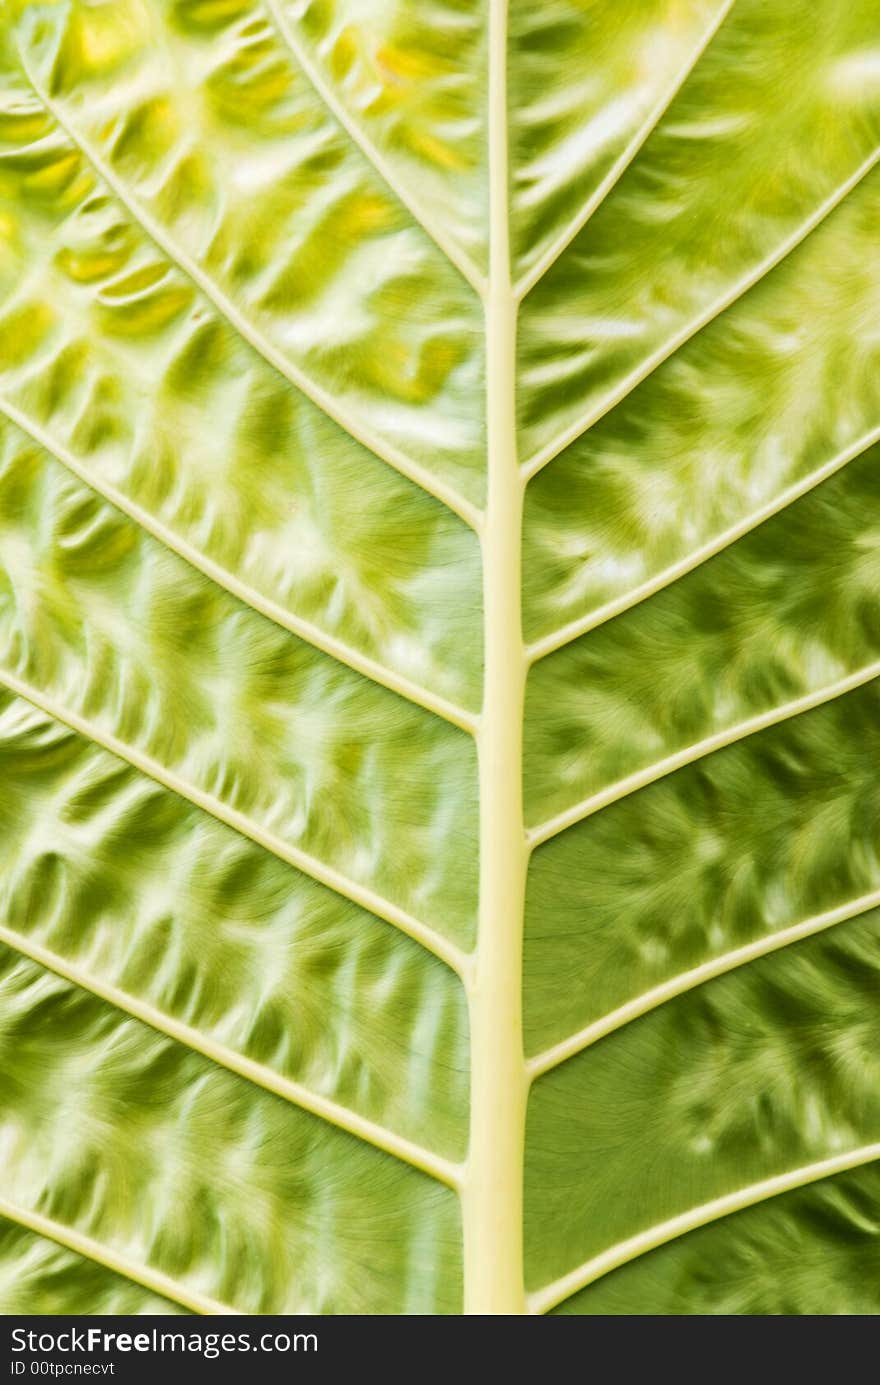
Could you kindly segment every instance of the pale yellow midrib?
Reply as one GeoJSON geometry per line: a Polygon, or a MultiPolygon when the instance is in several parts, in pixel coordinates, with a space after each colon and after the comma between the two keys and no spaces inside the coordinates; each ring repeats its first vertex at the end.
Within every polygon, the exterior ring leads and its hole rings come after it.
{"type": "Polygon", "coordinates": [[[671,585],[699,567],[809,493],[880,442],[880,426],[864,434],[826,462],[780,492],[764,505],[750,512],[738,522],[632,589],[594,609],[584,616],[570,621],[529,644],[525,651],[531,666],[584,635],[630,610],[671,585]]]}
{"type": "Polygon", "coordinates": [[[522,809],[522,735],[526,663],[522,641],[520,601],[521,523],[524,485],[517,461],[515,418],[515,343],[516,305],[510,281],[507,169],[506,70],[507,0],[489,0],[490,279],[486,305],[488,501],[481,541],[484,579],[485,647],[484,702],[477,739],[480,800],[480,913],[475,965],[468,983],[471,1049],[471,1129],[462,1195],[465,1313],[518,1316],[526,1311],[523,1266],[523,1173],[527,1087],[522,1039],[522,937],[527,856],[522,809]]]}
{"type": "Polygon", "coordinates": [[[0,412],[51,456],[160,543],[248,607],[335,660],[413,704],[419,706],[471,735],[476,735],[477,716],[378,662],[308,621],[296,616],[193,546],[111,483],[97,480],[86,467],[80,464],[72,453],[9,401],[0,398],[0,412]]]}
{"type": "Polygon", "coordinates": [[[107,163],[80,132],[75,132],[62,115],[58,106],[39,86],[20,54],[21,65],[36,95],[71,144],[80,151],[136,224],[148,235],[169,261],[192,281],[245,342],[280,375],[304,395],[350,437],[443,504],[471,528],[478,532],[481,522],[481,512],[444,482],[385,439],[381,438],[340,407],[331,395],[291,362],[250,323],[227,296],[187,253],[173,242],[158,222],[122,184],[107,163]]]}
{"type": "Polygon", "coordinates": [[[172,1040],[222,1068],[372,1146],[427,1174],[455,1190],[458,1186],[461,1173],[458,1165],[344,1106],[323,1096],[259,1063],[112,984],[104,981],[51,950],[0,923],[0,943],[172,1040]]]}
{"type": "Polygon", "coordinates": [[[486,281],[473,262],[427,213],[416,198],[411,195],[381,151],[352,116],[325,79],[300,38],[294,25],[290,23],[279,0],[265,0],[266,6],[282,39],[287,45],[294,59],[323,103],[395,197],[407,211],[414,221],[457,270],[475,293],[482,298],[486,291],[486,281]]]}
{"type": "Polygon", "coordinates": [[[532,268],[520,277],[513,289],[516,299],[521,302],[562,255],[616,185],[636,157],[679,93],[732,9],[737,0],[724,0],[667,89],[663,91],[616,161],[586,202],[575,214],[532,268]]]}
{"type": "Polygon", "coordinates": [[[605,1037],[671,1000],[705,983],[782,949],[863,915],[880,906],[880,888],[820,914],[778,930],[707,961],[659,984],[564,1038],[526,1061],[530,1082],[535,1080],[605,1037]]]}
{"type": "Polygon", "coordinates": [[[784,261],[845,199],[875,167],[880,159],[879,147],[838,188],[834,190],[804,222],[770,254],[722,295],[653,352],[588,413],[574,422],[522,464],[524,475],[530,480],[558,455],[607,415],[659,367],[689,341],[734,304],[784,261]]]}
{"type": "Polygon", "coordinates": [[[543,1314],[612,1271],[667,1243],[703,1226],[772,1198],[833,1176],[880,1160],[880,1143],[873,1143],[766,1179],[691,1209],[630,1238],[592,1258],[567,1274],[528,1296],[529,1313],[543,1314]]]}
{"type": "Polygon", "coordinates": [[[880,676],[880,661],[875,661],[852,674],[705,738],[603,789],[529,830],[527,836],[529,846],[534,849],[564,831],[636,792],[715,752],[783,722],[827,704],[873,681],[880,676]]]}
{"type": "Polygon", "coordinates": [[[454,944],[368,887],[356,883],[316,858],[295,847],[214,796],[183,780],[173,771],[66,707],[3,668],[0,672],[0,685],[132,767],[337,894],[394,926],[439,958],[459,976],[465,975],[470,965],[468,956],[454,944]]]}
{"type": "Polygon", "coordinates": [[[240,1315],[237,1310],[198,1292],[163,1274],[133,1260],[108,1246],[36,1212],[22,1207],[0,1196],[0,1217],[61,1246],[146,1289],[199,1315],[240,1315]]]}

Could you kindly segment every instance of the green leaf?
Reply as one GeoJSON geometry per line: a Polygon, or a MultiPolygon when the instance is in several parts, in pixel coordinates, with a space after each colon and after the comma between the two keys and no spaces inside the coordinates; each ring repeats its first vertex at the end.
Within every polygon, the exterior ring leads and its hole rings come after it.
{"type": "Polygon", "coordinates": [[[370,0],[0,0],[0,1253],[0,1310],[9,1313],[292,1313],[859,1314],[879,1312],[880,1077],[876,1012],[880,715],[880,289],[874,244],[880,177],[880,19],[871,0],[830,0],[806,23],[790,0],[370,0]]]}

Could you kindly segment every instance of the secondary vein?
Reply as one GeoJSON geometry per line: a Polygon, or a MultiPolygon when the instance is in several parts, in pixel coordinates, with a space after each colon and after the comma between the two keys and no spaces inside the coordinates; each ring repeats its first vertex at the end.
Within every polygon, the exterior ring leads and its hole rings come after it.
{"type": "Polygon", "coordinates": [[[832,909],[771,933],[706,961],[696,967],[668,979],[571,1034],[527,1061],[527,1070],[530,1080],[535,1080],[605,1037],[673,999],[711,980],[833,927],[861,916],[880,906],[880,888],[832,909]]]}
{"type": "Polygon", "coordinates": [[[819,226],[872,171],[880,159],[880,148],[873,151],[844,182],[828,196],[810,216],[768,256],[642,362],[617,386],[587,414],[578,419],[522,464],[524,475],[530,479],[622,402],[632,391],[695,336],[771,273],[819,226]]]}
{"type": "Polygon", "coordinates": [[[872,1143],[760,1181],[685,1212],[626,1240],[594,1257],[552,1283],[529,1295],[529,1311],[534,1314],[543,1314],[613,1270],[700,1227],[785,1193],[846,1171],[877,1161],[880,1157],[880,1143],[872,1143]]]}
{"type": "Polygon", "coordinates": [[[310,622],[295,615],[206,555],[111,483],[98,480],[72,453],[9,401],[0,398],[0,412],[56,460],[163,545],[248,607],[364,677],[473,735],[476,731],[478,717],[369,657],[310,622]]]}
{"type": "Polygon", "coordinates": [[[292,845],[211,794],[186,781],[162,764],[116,737],[6,670],[1,670],[0,685],[27,701],[48,716],[62,723],[269,852],[346,899],[396,927],[443,961],[460,977],[468,973],[469,959],[458,947],[431,928],[372,890],[349,879],[333,868],[292,845]]]}
{"type": "Polygon", "coordinates": [[[527,296],[564,252],[610,194],[660,122],[700,61],[710,43],[732,10],[735,0],[724,0],[669,86],[661,95],[609,171],[592,194],[566,225],[560,234],[530,270],[521,276],[514,288],[515,297],[520,301],[527,296]]]}
{"type": "Polygon", "coordinates": [[[470,527],[478,531],[481,522],[479,510],[442,481],[385,439],[381,438],[341,407],[328,392],[296,366],[251,324],[217,284],[168,235],[158,222],[136,200],[86,138],[67,123],[58,106],[39,86],[22,59],[22,68],[36,95],[71,144],[85,157],[131,218],[156,245],[166,258],[197,286],[218,312],[248,345],[280,375],[308,398],[348,435],[457,514],[470,527]]]}
{"type": "Polygon", "coordinates": [[[349,112],[326,81],[287,17],[279,0],[265,0],[266,7],[279,34],[289,49],[297,65],[305,75],[322,102],[356,145],[391,192],[430,239],[454,266],[477,295],[482,298],[486,291],[486,281],[472,261],[438,225],[432,221],[396,174],[393,167],[349,112]]]}
{"type": "Polygon", "coordinates": [[[880,426],[867,432],[826,462],[786,488],[762,506],[753,511],[709,541],[629,591],[605,603],[584,616],[571,621],[531,643],[526,652],[530,663],[535,663],[591,631],[642,603],[698,568],[832,477],[844,467],[880,442],[880,426]]]}
{"type": "Polygon", "coordinates": [[[148,1002],[141,1000],[118,987],[93,976],[82,968],[4,925],[0,925],[0,941],[13,950],[185,1047],[199,1054],[222,1068],[359,1139],[455,1189],[459,1183],[459,1166],[443,1157],[280,1074],[191,1026],[175,1019],[148,1002]]]}
{"type": "Polygon", "coordinates": [[[527,838],[530,846],[534,848],[589,817],[649,785],[714,752],[791,718],[830,702],[880,677],[880,661],[876,661],[839,680],[700,740],[606,787],[528,831],[527,838]]]}
{"type": "Polygon", "coordinates": [[[34,1211],[21,1207],[0,1196],[0,1217],[55,1243],[166,1299],[200,1315],[237,1315],[238,1311],[193,1289],[150,1267],[136,1262],[112,1248],[67,1226],[34,1211]]]}

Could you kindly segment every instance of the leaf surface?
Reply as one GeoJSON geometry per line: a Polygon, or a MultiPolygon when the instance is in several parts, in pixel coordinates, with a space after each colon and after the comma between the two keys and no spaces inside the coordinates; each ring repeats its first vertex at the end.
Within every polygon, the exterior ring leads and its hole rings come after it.
{"type": "Polygon", "coordinates": [[[9,1313],[305,1313],[843,1314],[876,1312],[880,1122],[876,1024],[880,623],[877,201],[880,190],[880,23],[874,5],[833,0],[806,24],[788,0],[549,0],[548,4],[326,0],[3,0],[0,9],[0,779],[0,1308],[9,1313]]]}

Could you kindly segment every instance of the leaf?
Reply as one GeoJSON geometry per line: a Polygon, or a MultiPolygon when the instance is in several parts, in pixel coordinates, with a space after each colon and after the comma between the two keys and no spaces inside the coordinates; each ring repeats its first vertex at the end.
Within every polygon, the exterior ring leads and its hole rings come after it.
{"type": "Polygon", "coordinates": [[[9,1313],[292,1313],[857,1314],[877,1312],[880,1109],[876,1012],[880,710],[878,287],[874,251],[880,140],[877,7],[832,0],[805,25],[788,0],[516,0],[356,3],[352,0],[0,0],[0,1146],[0,1309],[9,1313]]]}

